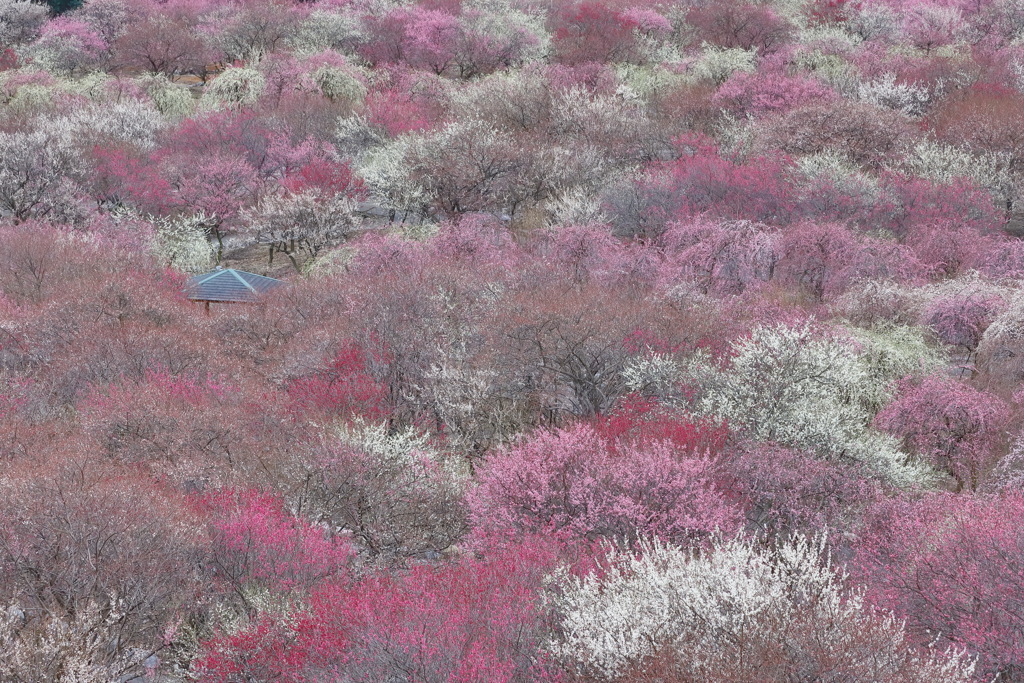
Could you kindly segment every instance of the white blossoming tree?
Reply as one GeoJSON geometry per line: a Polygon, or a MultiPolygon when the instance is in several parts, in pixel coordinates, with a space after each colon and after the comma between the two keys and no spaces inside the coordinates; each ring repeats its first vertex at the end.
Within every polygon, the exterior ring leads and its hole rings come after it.
{"type": "Polygon", "coordinates": [[[271,264],[275,254],[280,253],[286,256],[298,271],[299,265],[295,255],[304,254],[311,259],[315,258],[326,248],[337,245],[357,228],[359,221],[355,213],[356,208],[353,200],[342,195],[321,196],[318,192],[302,192],[281,196],[266,196],[256,206],[242,213],[242,219],[258,243],[268,246],[271,264]]]}
{"type": "MultiPolygon", "coordinates": [[[[896,441],[870,428],[873,407],[880,404],[879,392],[896,379],[854,343],[817,332],[807,325],[799,327],[781,326],[755,328],[749,336],[733,343],[730,363],[721,371],[699,363],[691,370],[706,390],[696,406],[700,412],[723,420],[752,439],[811,450],[823,458],[859,463],[881,478],[897,486],[909,486],[928,483],[932,477],[929,470],[899,451],[896,441]]],[[[906,363],[898,363],[892,366],[904,370],[906,363]]]]}
{"type": "Polygon", "coordinates": [[[70,215],[74,213],[73,201],[75,181],[83,171],[83,160],[71,141],[44,130],[31,131],[0,132],[0,212],[12,216],[16,221],[70,215]]]}
{"type": "Polygon", "coordinates": [[[255,69],[244,67],[229,67],[208,85],[200,101],[200,108],[206,110],[212,110],[224,108],[238,108],[253,105],[264,92],[266,85],[266,80],[263,74],[255,69]]]}
{"type": "Polygon", "coordinates": [[[209,269],[213,265],[215,251],[207,235],[216,218],[203,214],[151,218],[155,228],[156,240],[154,247],[155,255],[169,265],[187,273],[199,273],[209,269]]]}
{"type": "Polygon", "coordinates": [[[0,45],[14,45],[28,42],[38,35],[39,30],[46,21],[47,13],[45,6],[28,0],[0,0],[0,45]]]}
{"type": "Polygon", "coordinates": [[[561,626],[549,646],[554,655],[597,680],[789,680],[799,671],[801,680],[971,681],[973,665],[962,653],[916,653],[906,641],[902,623],[890,614],[875,610],[848,586],[847,576],[831,567],[822,541],[801,538],[763,551],[748,541],[734,540],[708,552],[689,551],[655,541],[647,543],[636,553],[610,551],[604,569],[579,578],[559,573],[554,577],[550,604],[561,626]]]}

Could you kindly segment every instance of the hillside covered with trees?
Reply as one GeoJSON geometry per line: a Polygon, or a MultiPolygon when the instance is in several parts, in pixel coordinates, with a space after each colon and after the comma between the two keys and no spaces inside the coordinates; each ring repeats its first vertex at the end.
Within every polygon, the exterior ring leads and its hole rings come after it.
{"type": "Polygon", "coordinates": [[[0,0],[0,680],[13,683],[126,681],[504,683],[661,683],[691,681],[1024,681],[1024,0],[1012,0],[88,0],[79,3],[0,0]],[[187,278],[220,265],[284,279],[254,303],[201,305],[186,298],[187,278]]]}

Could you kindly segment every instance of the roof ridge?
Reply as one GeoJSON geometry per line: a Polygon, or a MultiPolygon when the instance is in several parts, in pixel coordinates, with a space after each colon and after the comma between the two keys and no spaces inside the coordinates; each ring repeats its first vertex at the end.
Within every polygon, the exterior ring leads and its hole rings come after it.
{"type": "Polygon", "coordinates": [[[229,272],[240,282],[254,294],[258,294],[257,289],[245,279],[234,269],[226,269],[220,272],[229,272]]]}

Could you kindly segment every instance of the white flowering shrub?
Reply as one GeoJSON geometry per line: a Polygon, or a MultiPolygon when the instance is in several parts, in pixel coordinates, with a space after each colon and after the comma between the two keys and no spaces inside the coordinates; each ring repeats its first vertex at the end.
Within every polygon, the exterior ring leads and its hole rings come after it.
{"type": "Polygon", "coordinates": [[[47,10],[45,5],[24,0],[0,0],[0,45],[11,46],[29,42],[38,36],[39,30],[47,20],[47,10]]]}
{"type": "Polygon", "coordinates": [[[65,615],[54,612],[30,615],[18,603],[10,603],[0,614],[0,679],[8,683],[34,683],[38,681],[49,681],[53,683],[107,683],[129,672],[149,654],[144,652],[126,653],[112,662],[108,649],[111,642],[117,639],[119,621],[123,615],[124,601],[114,596],[105,607],[91,601],[77,613],[65,615]]]}
{"type": "Polygon", "coordinates": [[[38,83],[23,83],[14,88],[3,87],[16,76],[26,75],[35,69],[23,69],[0,72],[0,102],[9,112],[24,115],[29,115],[44,111],[51,106],[58,89],[38,83]]]}
{"type": "MultiPolygon", "coordinates": [[[[861,41],[858,37],[851,34],[841,25],[816,25],[812,26],[798,26],[795,42],[801,45],[828,45],[837,51],[852,52],[861,41]]],[[[799,6],[807,6],[802,1],[799,6]]],[[[807,16],[803,13],[802,18],[807,16]]]]}
{"type": "Polygon", "coordinates": [[[697,80],[708,80],[721,84],[737,71],[753,72],[755,69],[756,51],[739,48],[724,48],[705,45],[700,54],[690,68],[690,72],[697,80]]]}
{"type": "Polygon", "coordinates": [[[192,114],[196,107],[196,101],[191,92],[186,86],[177,85],[173,83],[163,74],[148,74],[138,78],[137,82],[152,100],[157,110],[168,119],[178,120],[192,114]]]}
{"type": "Polygon", "coordinates": [[[102,144],[109,140],[125,142],[148,152],[155,147],[157,134],[165,126],[165,119],[153,105],[136,99],[126,98],[118,102],[110,103],[93,103],[71,109],[61,116],[51,116],[41,121],[41,127],[54,137],[73,141],[79,145],[102,144]]]}
{"type": "MultiPolygon", "coordinates": [[[[367,153],[361,161],[360,173],[373,192],[388,208],[422,214],[431,203],[448,213],[494,210],[513,202],[513,194],[522,188],[523,177],[513,172],[525,165],[522,157],[523,151],[511,134],[481,120],[453,122],[439,130],[427,133],[403,135],[391,142],[367,153]]],[[[549,153],[542,151],[536,164],[540,165],[549,153]]]]}
{"type": "Polygon", "coordinates": [[[138,18],[137,5],[129,0],[85,0],[75,13],[75,17],[85,22],[98,31],[103,38],[109,42],[123,35],[128,24],[138,18]]]}
{"type": "Polygon", "coordinates": [[[542,12],[528,9],[528,5],[507,0],[471,0],[465,3],[462,21],[466,31],[471,35],[487,36],[488,42],[496,46],[502,46],[510,56],[516,54],[515,61],[520,64],[543,60],[550,50],[551,37],[546,25],[546,15],[542,12]]]}
{"type": "Polygon", "coordinates": [[[615,64],[614,68],[620,84],[619,91],[633,98],[644,100],[669,92],[687,83],[688,79],[685,75],[663,67],[663,60],[657,64],[651,65],[638,65],[626,63],[615,64]]]}
{"type": "Polygon", "coordinates": [[[385,143],[385,137],[383,133],[368,122],[365,116],[358,114],[338,118],[333,138],[334,146],[340,156],[358,158],[368,151],[385,143]]]}
{"type": "Polygon", "coordinates": [[[866,369],[868,380],[861,391],[860,400],[864,408],[871,414],[878,413],[893,397],[895,384],[898,380],[911,375],[919,376],[931,374],[941,368],[944,360],[938,350],[928,344],[923,327],[904,325],[883,325],[869,329],[847,328],[848,333],[859,346],[859,361],[866,369]]]}
{"type": "Polygon", "coordinates": [[[879,184],[876,178],[863,172],[844,154],[835,150],[827,150],[813,154],[804,156],[796,160],[797,171],[808,181],[807,186],[811,189],[816,181],[827,181],[841,191],[853,197],[860,197],[873,202],[880,194],[879,184]]]}
{"type": "Polygon", "coordinates": [[[256,69],[244,67],[229,67],[207,85],[199,104],[200,108],[204,110],[213,110],[223,108],[238,108],[252,105],[256,103],[265,90],[266,82],[265,76],[256,69]]]}
{"type": "Polygon", "coordinates": [[[358,421],[336,431],[337,443],[311,473],[309,514],[338,531],[348,532],[369,556],[409,556],[443,551],[459,540],[467,529],[464,494],[469,475],[465,460],[442,452],[433,447],[428,437],[410,428],[390,432],[386,424],[369,424],[358,421]]]}
{"type": "Polygon", "coordinates": [[[1006,310],[991,324],[982,343],[992,344],[998,340],[1009,342],[1024,342],[1024,297],[1018,293],[1010,302],[1006,310]]]}
{"type": "Polygon", "coordinates": [[[241,218],[249,233],[257,242],[268,246],[273,253],[283,253],[296,265],[295,254],[302,251],[310,258],[315,258],[326,248],[337,245],[355,230],[359,224],[354,201],[341,195],[322,196],[314,191],[282,195],[267,195],[256,206],[243,211],[241,218]]]}
{"type": "Polygon", "coordinates": [[[214,218],[201,213],[199,214],[168,217],[150,218],[154,225],[156,237],[154,251],[158,258],[169,265],[186,273],[200,273],[208,270],[212,267],[216,252],[207,235],[214,222],[214,218]]]}
{"type": "Polygon", "coordinates": [[[432,200],[431,193],[425,185],[412,177],[411,158],[424,144],[425,136],[420,134],[406,134],[368,151],[359,161],[357,171],[373,195],[387,207],[400,211],[419,211],[432,200]]]}
{"type": "Polygon", "coordinates": [[[698,404],[699,412],[724,420],[754,440],[778,443],[815,452],[821,457],[856,462],[877,476],[897,486],[910,486],[930,483],[933,475],[923,464],[908,461],[893,438],[870,429],[874,415],[868,407],[876,404],[879,393],[890,381],[883,373],[871,370],[870,357],[852,343],[813,330],[809,327],[763,326],[754,329],[749,336],[732,343],[731,363],[722,371],[707,368],[696,377],[706,388],[698,404]]]}
{"type": "Polygon", "coordinates": [[[626,362],[623,369],[623,379],[630,392],[656,393],[660,395],[671,392],[674,388],[685,375],[684,369],[677,360],[665,354],[654,353],[649,355],[633,357],[626,362]]]}
{"type": "MultiPolygon", "coordinates": [[[[529,420],[529,409],[525,400],[510,396],[497,371],[490,369],[473,367],[459,358],[451,358],[430,369],[426,374],[429,396],[434,408],[444,423],[447,440],[453,450],[468,453],[478,453],[485,448],[511,441],[529,420]]],[[[452,356],[462,355],[456,352],[452,356]]]]}
{"type": "Polygon", "coordinates": [[[1015,59],[1010,62],[1009,66],[1012,74],[1013,74],[1013,84],[1018,91],[1024,92],[1024,63],[1018,59],[1015,59]]]}
{"type": "Polygon", "coordinates": [[[608,217],[604,212],[600,198],[592,192],[582,188],[572,188],[557,195],[546,202],[545,206],[550,216],[550,222],[555,225],[583,225],[608,222],[608,217]]]}
{"type": "Polygon", "coordinates": [[[562,145],[542,150],[541,154],[548,153],[559,160],[556,168],[574,169],[568,174],[577,177],[580,182],[596,188],[601,177],[611,168],[625,168],[668,149],[670,141],[658,138],[656,125],[641,102],[624,98],[620,95],[596,95],[581,87],[574,87],[555,96],[552,105],[552,126],[554,133],[560,137],[562,145]],[[576,161],[576,157],[584,157],[584,162],[576,161]]]}
{"type": "Polygon", "coordinates": [[[970,681],[974,665],[962,654],[917,654],[907,640],[901,623],[890,614],[875,610],[848,586],[847,576],[831,567],[823,542],[801,538],[769,549],[757,549],[752,542],[737,539],[705,552],[690,551],[653,541],[642,545],[638,553],[610,550],[605,569],[579,578],[556,573],[550,605],[560,621],[560,634],[548,645],[553,655],[575,666],[580,673],[604,680],[621,680],[656,663],[663,680],[788,680],[798,670],[806,680],[820,680],[841,670],[845,680],[970,681]]]}
{"type": "Polygon", "coordinates": [[[498,72],[464,84],[445,93],[452,110],[458,118],[480,118],[501,129],[508,130],[530,130],[546,124],[551,110],[553,96],[550,85],[538,69],[526,68],[518,72],[498,72]]]}
{"type": "Polygon", "coordinates": [[[334,66],[324,65],[311,72],[308,77],[321,93],[327,98],[336,102],[344,102],[353,105],[362,102],[367,92],[365,86],[349,73],[343,69],[334,66]]]}
{"type": "Polygon", "coordinates": [[[874,3],[867,5],[863,5],[859,9],[855,8],[846,24],[846,29],[863,41],[885,39],[894,37],[900,29],[900,15],[893,9],[887,5],[879,3],[874,3]]]}
{"type": "Polygon", "coordinates": [[[468,472],[457,462],[449,459],[432,445],[429,434],[422,433],[411,427],[396,431],[389,431],[385,423],[372,423],[358,422],[354,425],[341,427],[337,432],[337,437],[342,444],[355,448],[384,462],[411,467],[425,460],[444,464],[456,478],[461,480],[468,472]]]}
{"type": "Polygon", "coordinates": [[[932,99],[932,95],[927,88],[907,83],[897,83],[895,73],[886,73],[875,79],[861,83],[858,87],[858,98],[865,102],[894,110],[911,117],[919,117],[925,113],[932,99]]]}
{"type": "Polygon", "coordinates": [[[47,130],[0,132],[0,208],[17,220],[32,218],[73,218],[76,212],[74,200],[76,181],[84,171],[84,160],[71,139],[47,130]]]}
{"type": "Polygon", "coordinates": [[[833,302],[830,307],[833,313],[859,326],[870,326],[893,324],[901,325],[916,322],[916,305],[910,289],[890,280],[865,280],[857,283],[833,302]]]}
{"type": "Polygon", "coordinates": [[[992,194],[994,200],[1003,204],[1015,200],[1017,194],[1013,175],[1011,171],[1012,155],[1008,152],[972,152],[962,148],[924,138],[900,156],[900,166],[902,170],[940,184],[948,184],[958,179],[965,178],[973,181],[992,194]]]}
{"type": "Polygon", "coordinates": [[[601,138],[616,133],[622,136],[629,136],[631,127],[641,124],[649,125],[646,114],[641,107],[634,103],[628,102],[617,96],[595,95],[580,87],[574,87],[558,95],[553,104],[553,124],[558,131],[569,135],[576,134],[582,137],[596,137],[601,138]]]}
{"type": "Polygon", "coordinates": [[[360,37],[360,28],[358,19],[354,14],[317,9],[304,18],[287,41],[290,47],[298,54],[313,54],[328,50],[350,51],[358,42],[360,37]]]}
{"type": "Polygon", "coordinates": [[[979,364],[987,370],[989,375],[1015,387],[1017,382],[1024,378],[1024,294],[1018,290],[1010,299],[1006,306],[994,319],[984,332],[977,348],[979,364]]]}
{"type": "Polygon", "coordinates": [[[17,52],[23,61],[31,61],[33,65],[51,73],[65,77],[81,76],[99,68],[108,54],[108,46],[99,34],[91,30],[80,30],[86,25],[72,20],[71,25],[52,23],[43,29],[39,38],[32,42],[19,47],[17,52]],[[54,30],[47,30],[52,26],[60,26],[54,30]]]}
{"type": "Polygon", "coordinates": [[[848,95],[854,95],[860,82],[857,70],[849,60],[840,55],[818,49],[810,49],[804,48],[798,50],[793,58],[794,67],[810,74],[833,87],[837,92],[848,95]]]}

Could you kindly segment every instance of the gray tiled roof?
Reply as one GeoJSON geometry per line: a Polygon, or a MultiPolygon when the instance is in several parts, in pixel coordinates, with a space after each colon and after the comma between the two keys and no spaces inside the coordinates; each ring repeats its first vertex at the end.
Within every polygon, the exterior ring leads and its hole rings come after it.
{"type": "Polygon", "coordinates": [[[247,272],[230,269],[221,269],[189,278],[185,291],[190,300],[199,301],[247,303],[255,301],[260,295],[285,283],[279,280],[247,272]]]}

